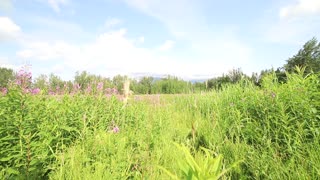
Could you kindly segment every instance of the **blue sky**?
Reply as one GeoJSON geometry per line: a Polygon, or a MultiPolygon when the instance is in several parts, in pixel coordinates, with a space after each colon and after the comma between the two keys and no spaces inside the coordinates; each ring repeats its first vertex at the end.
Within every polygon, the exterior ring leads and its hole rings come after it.
{"type": "Polygon", "coordinates": [[[249,75],[253,72],[259,72],[263,69],[282,66],[288,58],[297,53],[304,43],[314,37],[320,38],[320,0],[226,0],[222,1],[212,0],[70,0],[0,0],[0,66],[17,69],[25,63],[31,64],[33,75],[54,73],[65,79],[72,79],[76,71],[86,70],[91,73],[111,77],[118,74],[133,76],[138,74],[149,75],[171,74],[186,79],[208,78],[220,75],[229,71],[233,68],[240,68],[249,75]]]}

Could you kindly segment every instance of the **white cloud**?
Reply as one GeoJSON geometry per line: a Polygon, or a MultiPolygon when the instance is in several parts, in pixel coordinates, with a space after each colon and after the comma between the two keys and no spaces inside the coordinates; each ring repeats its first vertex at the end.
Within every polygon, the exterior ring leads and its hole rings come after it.
{"type": "Polygon", "coordinates": [[[60,12],[61,8],[61,6],[66,5],[68,2],[68,0],[47,0],[47,2],[51,8],[53,8],[54,11],[58,13],[60,12]]]}
{"type": "Polygon", "coordinates": [[[190,0],[177,0],[173,1],[169,0],[123,0],[127,5],[140,11],[143,13],[153,17],[165,24],[165,25],[172,34],[179,38],[183,38],[190,37],[196,33],[199,33],[206,26],[205,17],[202,13],[202,9],[199,2],[190,0]]]}
{"type": "Polygon", "coordinates": [[[0,17],[0,42],[2,41],[13,40],[17,38],[17,37],[20,33],[21,32],[21,28],[16,24],[9,18],[7,17],[0,17]]]}
{"type": "MultiPolygon", "coordinates": [[[[171,34],[175,36],[174,42],[172,41],[168,41],[159,49],[166,50],[172,48],[173,45],[178,46],[181,41],[187,49],[188,53],[184,53],[186,57],[182,57],[187,61],[198,61],[191,65],[194,67],[200,67],[195,64],[200,64],[210,68],[206,71],[214,73],[234,67],[239,67],[239,65],[245,66],[251,59],[252,49],[245,43],[241,42],[234,31],[237,27],[233,28],[220,26],[219,29],[211,29],[216,26],[212,23],[208,24],[203,10],[207,9],[203,6],[206,4],[202,1],[184,0],[177,0],[173,1],[169,0],[122,0],[128,5],[133,8],[162,22],[167,28],[171,34]]],[[[191,67],[190,71],[195,71],[191,67]]],[[[200,72],[198,73],[205,73],[205,71],[200,72]]],[[[186,62],[178,62],[182,64],[186,62]]],[[[205,69],[204,67],[199,69],[205,69]]]]}
{"type": "Polygon", "coordinates": [[[173,48],[173,47],[175,43],[174,41],[170,40],[166,40],[164,44],[163,44],[157,49],[160,51],[167,51],[173,48]]]}
{"type": "Polygon", "coordinates": [[[165,0],[123,0],[130,6],[140,11],[161,21],[168,29],[175,38],[170,37],[170,39],[159,45],[153,45],[153,48],[147,48],[143,47],[145,39],[143,36],[127,38],[127,29],[114,30],[116,28],[105,28],[108,27],[113,27],[119,24],[119,20],[108,19],[104,25],[104,32],[99,35],[90,41],[74,44],[70,43],[66,40],[61,41],[53,40],[30,40],[24,43],[24,48],[17,52],[17,57],[34,59],[40,61],[52,62],[59,60],[56,64],[63,66],[70,71],[86,70],[98,74],[109,76],[117,74],[134,74],[139,73],[162,74],[171,74],[183,77],[191,77],[203,75],[209,76],[218,75],[240,65],[244,66],[250,61],[252,50],[245,44],[239,41],[232,31],[227,32],[223,28],[218,32],[209,32],[204,16],[201,11],[201,9],[195,1],[189,0],[177,0],[173,1],[165,0]],[[179,52],[170,51],[174,46],[179,52]],[[188,52],[182,52],[183,49],[188,52]],[[161,51],[167,51],[165,54],[161,51]],[[181,41],[183,44],[181,48],[181,41]]]}
{"type": "Polygon", "coordinates": [[[280,9],[279,16],[284,19],[296,18],[299,17],[303,16],[310,15],[320,14],[320,1],[318,0],[299,0],[294,4],[292,4],[287,6],[280,9]]]}
{"type": "MultiPolygon", "coordinates": [[[[233,67],[218,59],[213,60],[213,56],[204,57],[200,57],[198,61],[191,61],[192,57],[181,57],[159,54],[157,49],[137,47],[135,38],[131,39],[126,36],[127,32],[126,28],[115,31],[111,31],[103,33],[98,36],[92,41],[88,43],[76,44],[72,44],[64,41],[36,42],[32,42],[23,45],[26,46],[16,54],[19,59],[32,59],[33,62],[53,64],[47,72],[53,72],[63,74],[66,72],[72,72],[84,70],[97,74],[108,76],[113,76],[117,74],[125,74],[129,75],[138,73],[161,74],[170,74],[185,78],[201,77],[198,75],[216,75],[226,71],[233,67]]],[[[232,45],[227,45],[218,49],[229,48],[225,51],[234,50],[232,45]]],[[[234,56],[230,57],[231,59],[240,54],[239,52],[234,52],[234,56]]],[[[242,48],[242,54],[247,54],[246,49],[242,48]]],[[[168,41],[164,44],[169,44],[173,42],[168,41]]]]}
{"type": "Polygon", "coordinates": [[[112,28],[122,23],[122,20],[121,20],[117,18],[108,18],[105,23],[105,26],[107,29],[112,28]]]}
{"type": "Polygon", "coordinates": [[[320,35],[319,31],[320,27],[320,0],[298,0],[293,3],[289,5],[283,7],[277,8],[277,12],[276,16],[272,16],[272,14],[269,14],[268,19],[263,19],[264,25],[261,29],[263,33],[265,39],[270,42],[276,43],[296,45],[300,45],[313,37],[316,37],[320,35]]]}
{"type": "Polygon", "coordinates": [[[267,40],[271,42],[278,43],[297,44],[297,45],[302,43],[310,39],[315,36],[320,35],[318,30],[320,27],[320,23],[315,22],[311,22],[307,20],[301,21],[303,20],[299,21],[279,21],[272,24],[267,28],[264,30],[264,34],[267,40]]]}

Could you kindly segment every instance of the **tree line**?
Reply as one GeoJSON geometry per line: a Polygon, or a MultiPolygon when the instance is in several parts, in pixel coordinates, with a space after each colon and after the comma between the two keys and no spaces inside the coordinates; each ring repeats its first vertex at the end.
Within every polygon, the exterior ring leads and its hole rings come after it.
{"type": "MultiPolygon", "coordinates": [[[[294,72],[297,66],[305,68],[304,75],[311,73],[319,73],[320,69],[320,42],[318,42],[316,38],[313,38],[306,42],[297,54],[288,59],[285,64],[281,67],[263,70],[259,73],[252,73],[251,77],[243,73],[243,72],[240,68],[234,69],[223,75],[200,82],[196,82],[186,81],[177,77],[168,75],[162,78],[157,78],[149,76],[146,76],[139,79],[131,79],[127,76],[117,75],[112,78],[108,78],[98,75],[90,74],[88,71],[76,72],[73,80],[66,81],[61,79],[60,77],[54,74],[45,75],[43,74],[32,80],[31,86],[42,89],[55,90],[65,88],[65,86],[72,88],[74,84],[78,84],[81,90],[85,91],[89,86],[100,84],[102,83],[104,88],[114,88],[121,92],[125,80],[130,79],[131,83],[130,88],[135,94],[173,94],[190,93],[206,91],[213,89],[221,89],[226,84],[231,84],[238,83],[239,81],[244,79],[253,82],[256,86],[261,86],[263,76],[270,73],[275,73],[279,82],[284,83],[286,82],[286,73],[290,73],[294,72]]],[[[0,67],[0,88],[5,88],[15,79],[16,73],[12,69],[0,67]]]]}

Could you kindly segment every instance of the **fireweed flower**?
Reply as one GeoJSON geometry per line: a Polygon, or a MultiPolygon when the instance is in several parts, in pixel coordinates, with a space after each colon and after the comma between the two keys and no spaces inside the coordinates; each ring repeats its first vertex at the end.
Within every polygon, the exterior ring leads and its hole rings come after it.
{"type": "Polygon", "coordinates": [[[112,94],[118,94],[118,90],[116,88],[112,88],[112,94]]]}
{"type": "Polygon", "coordinates": [[[120,130],[118,126],[114,126],[112,130],[113,133],[118,133],[120,130]]]}
{"type": "Polygon", "coordinates": [[[90,94],[92,90],[92,89],[91,85],[87,85],[89,86],[87,87],[85,92],[88,94],[90,94]]]}
{"type": "Polygon", "coordinates": [[[26,88],[25,89],[24,87],[23,92],[26,94],[30,92],[30,89],[26,88]]]}
{"type": "MultiPolygon", "coordinates": [[[[24,70],[27,68],[25,67],[24,67],[25,69],[20,69],[16,75],[15,80],[16,85],[20,86],[21,88],[25,89],[29,88],[28,87],[32,82],[32,73],[27,71],[28,70],[24,70]]],[[[28,90],[24,90],[26,91],[28,90]]]]}
{"type": "Polygon", "coordinates": [[[2,88],[1,91],[2,95],[6,95],[8,91],[7,88],[2,88]]]}
{"type": "Polygon", "coordinates": [[[55,95],[54,91],[50,90],[49,91],[49,95],[55,95]]]}
{"type": "Polygon", "coordinates": [[[75,93],[79,91],[81,87],[78,83],[75,83],[73,86],[73,93],[75,93]]]}
{"type": "Polygon", "coordinates": [[[39,94],[41,90],[38,88],[34,88],[36,89],[32,89],[31,92],[33,95],[39,94]]]}
{"type": "Polygon", "coordinates": [[[103,82],[99,82],[97,86],[97,89],[100,93],[103,89],[103,82]]]}

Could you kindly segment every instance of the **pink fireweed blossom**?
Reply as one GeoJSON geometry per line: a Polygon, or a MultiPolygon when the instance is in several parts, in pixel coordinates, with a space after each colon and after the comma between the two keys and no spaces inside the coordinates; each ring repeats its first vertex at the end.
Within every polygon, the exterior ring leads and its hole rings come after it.
{"type": "Polygon", "coordinates": [[[7,88],[3,88],[2,87],[1,92],[2,95],[6,95],[8,91],[7,88]]]}
{"type": "Polygon", "coordinates": [[[100,93],[103,89],[103,82],[99,82],[97,86],[97,89],[100,93]]]}
{"type": "Polygon", "coordinates": [[[120,130],[118,126],[114,126],[112,130],[113,133],[119,133],[120,130]]]}
{"type": "Polygon", "coordinates": [[[28,87],[31,83],[32,79],[32,75],[31,72],[28,72],[27,69],[20,69],[16,75],[15,80],[16,84],[21,87],[24,88],[28,88],[28,87]]]}
{"type": "Polygon", "coordinates": [[[38,88],[33,89],[31,90],[31,94],[35,95],[40,93],[41,90],[38,88]]]}
{"type": "Polygon", "coordinates": [[[51,90],[49,90],[49,95],[55,95],[55,92],[51,90]]]}
{"type": "Polygon", "coordinates": [[[80,84],[77,83],[73,85],[73,90],[77,92],[79,90],[80,90],[81,87],[80,84]]]}
{"type": "Polygon", "coordinates": [[[91,85],[88,85],[88,86],[85,91],[87,93],[85,94],[90,94],[92,92],[92,88],[91,85]]]}
{"type": "Polygon", "coordinates": [[[112,94],[118,94],[118,90],[116,88],[112,88],[112,94]]]}
{"type": "Polygon", "coordinates": [[[30,92],[30,89],[26,88],[24,88],[23,91],[26,95],[27,94],[30,92]]]}

